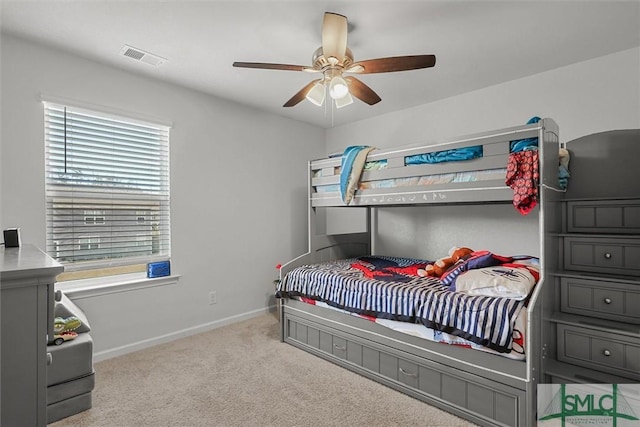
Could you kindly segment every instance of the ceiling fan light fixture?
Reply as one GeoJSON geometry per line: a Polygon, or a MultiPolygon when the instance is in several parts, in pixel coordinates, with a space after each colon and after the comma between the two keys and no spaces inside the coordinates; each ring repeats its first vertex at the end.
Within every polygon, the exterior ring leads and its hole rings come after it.
{"type": "Polygon", "coordinates": [[[351,105],[354,101],[353,102],[353,98],[347,91],[346,95],[341,98],[337,99],[334,100],[336,108],[339,109],[346,106],[351,105]]]}
{"type": "Polygon", "coordinates": [[[317,82],[312,88],[306,95],[306,99],[312,103],[318,106],[322,106],[324,102],[326,94],[325,85],[321,82],[317,82]]]}
{"type": "Polygon", "coordinates": [[[332,99],[337,100],[341,99],[349,95],[349,89],[346,81],[342,77],[338,75],[333,77],[330,82],[329,87],[329,92],[332,99]]]}

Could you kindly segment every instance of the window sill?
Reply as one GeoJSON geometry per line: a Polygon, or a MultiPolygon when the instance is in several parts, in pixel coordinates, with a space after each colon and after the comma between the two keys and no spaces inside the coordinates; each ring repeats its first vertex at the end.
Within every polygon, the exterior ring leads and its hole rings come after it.
{"type": "Polygon", "coordinates": [[[153,278],[147,278],[145,273],[133,273],[126,274],[87,279],[74,280],[56,283],[56,290],[60,290],[71,299],[80,299],[131,291],[147,288],[168,285],[177,283],[181,276],[175,275],[153,278]]]}

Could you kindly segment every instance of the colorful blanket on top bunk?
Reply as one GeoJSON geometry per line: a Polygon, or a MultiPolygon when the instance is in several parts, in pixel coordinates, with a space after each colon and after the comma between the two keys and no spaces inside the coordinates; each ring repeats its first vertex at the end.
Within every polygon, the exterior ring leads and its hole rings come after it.
{"type": "MultiPolygon", "coordinates": [[[[436,330],[452,334],[502,353],[510,352],[513,344],[513,330],[518,316],[534,283],[528,288],[520,299],[491,296],[455,291],[455,286],[432,277],[420,277],[415,274],[416,269],[423,268],[427,261],[407,258],[383,257],[362,257],[299,267],[288,273],[279,285],[276,297],[304,297],[313,299],[347,311],[373,317],[421,324],[436,330]]],[[[498,272],[499,277],[506,272],[498,272]]]]}
{"type": "MultiPolygon", "coordinates": [[[[367,155],[376,148],[368,146],[350,146],[345,149],[341,159],[340,180],[340,190],[343,202],[347,205],[349,205],[360,182],[360,178],[364,168],[365,170],[367,155]]],[[[483,150],[482,146],[467,147],[420,154],[416,155],[406,156],[404,164],[409,165],[432,164],[468,160],[474,159],[483,156],[483,150]]]]}
{"type": "Polygon", "coordinates": [[[351,146],[346,148],[342,156],[341,161],[340,190],[343,202],[347,205],[349,205],[358,186],[368,153],[374,149],[374,147],[364,146],[351,146]]]}

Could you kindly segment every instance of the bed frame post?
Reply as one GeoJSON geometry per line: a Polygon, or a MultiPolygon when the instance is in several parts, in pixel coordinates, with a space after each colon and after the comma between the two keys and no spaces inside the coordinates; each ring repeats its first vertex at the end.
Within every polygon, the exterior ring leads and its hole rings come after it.
{"type": "Polygon", "coordinates": [[[540,123],[538,142],[540,172],[539,195],[538,205],[539,211],[539,237],[541,270],[542,274],[529,303],[527,309],[527,333],[528,341],[526,345],[527,353],[526,357],[529,379],[526,391],[527,425],[536,425],[537,419],[537,385],[546,381],[543,376],[546,353],[550,344],[548,331],[543,331],[544,318],[549,315],[549,311],[552,307],[555,290],[554,281],[551,272],[556,271],[559,257],[559,248],[557,234],[560,230],[561,224],[560,199],[563,192],[559,189],[558,172],[558,151],[561,146],[559,140],[559,130],[557,125],[552,119],[543,119],[540,123]]]}

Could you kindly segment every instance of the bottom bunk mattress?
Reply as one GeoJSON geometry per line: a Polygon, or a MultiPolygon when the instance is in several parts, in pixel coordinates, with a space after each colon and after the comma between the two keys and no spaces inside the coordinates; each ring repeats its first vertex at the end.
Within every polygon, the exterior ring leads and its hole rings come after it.
{"type": "Polygon", "coordinates": [[[526,351],[525,350],[525,341],[527,310],[521,310],[516,320],[513,330],[513,344],[511,352],[499,352],[490,348],[451,334],[433,329],[417,323],[412,323],[379,318],[356,313],[334,307],[326,303],[303,297],[293,297],[292,299],[308,304],[359,317],[398,332],[434,342],[477,350],[515,360],[525,360],[526,351]]]}
{"type": "Polygon", "coordinates": [[[447,278],[421,277],[417,273],[430,262],[424,260],[378,256],[359,257],[303,266],[291,270],[279,284],[276,296],[280,298],[293,298],[328,306],[362,316],[388,327],[435,341],[481,349],[516,359],[524,359],[524,329],[527,299],[537,280],[536,269],[537,259],[529,257],[500,257],[484,251],[482,257],[477,256],[459,263],[448,271],[447,278]],[[485,261],[477,262],[480,257],[485,261]]]}

